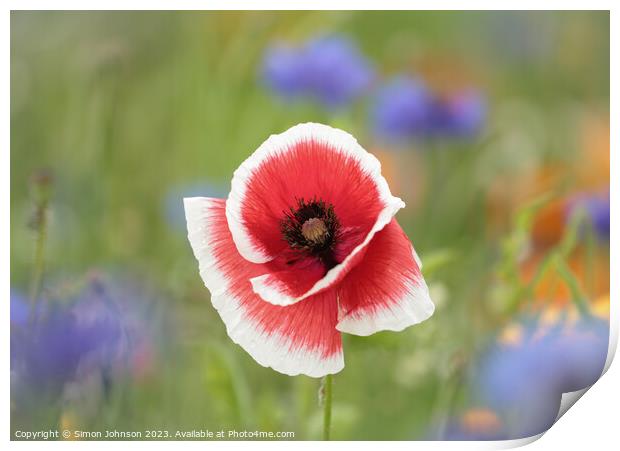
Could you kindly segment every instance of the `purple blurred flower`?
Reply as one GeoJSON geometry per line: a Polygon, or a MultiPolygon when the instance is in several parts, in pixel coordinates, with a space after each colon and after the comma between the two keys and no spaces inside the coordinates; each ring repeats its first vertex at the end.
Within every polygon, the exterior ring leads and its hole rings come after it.
{"type": "Polygon", "coordinates": [[[610,236],[610,194],[608,189],[605,193],[578,196],[570,205],[567,216],[568,221],[578,211],[576,210],[583,208],[589,217],[595,232],[598,237],[603,240],[609,240],[610,236]]]}
{"type": "Polygon", "coordinates": [[[280,95],[288,98],[303,95],[306,89],[304,77],[304,69],[301,54],[299,50],[284,44],[277,44],[268,49],[265,54],[263,62],[262,73],[264,80],[271,89],[280,95]]]}
{"type": "Polygon", "coordinates": [[[112,315],[84,318],[82,312],[92,306],[95,300],[88,294],[76,300],[75,304],[67,305],[53,303],[43,310],[31,325],[24,323],[13,323],[11,329],[11,370],[20,383],[31,390],[58,390],[67,382],[74,378],[81,362],[90,357],[96,357],[104,360],[96,363],[109,363],[108,354],[116,351],[120,343],[122,330],[118,319],[112,315]]]}
{"type": "MultiPolygon", "coordinates": [[[[44,300],[39,303],[41,307],[31,324],[25,320],[20,308],[15,310],[16,314],[11,320],[11,366],[12,382],[19,395],[27,396],[35,392],[59,394],[67,384],[93,373],[101,374],[104,382],[109,381],[112,375],[120,370],[131,370],[136,346],[143,342],[144,332],[139,326],[141,313],[135,311],[141,303],[141,294],[127,285],[93,274],[84,289],[76,295],[60,300],[44,300]]],[[[18,305],[18,297],[14,305],[18,305]]]]}
{"type": "Polygon", "coordinates": [[[585,388],[595,383],[602,373],[607,355],[609,329],[607,323],[597,320],[581,320],[578,324],[568,327],[561,323],[541,336],[535,324],[525,323],[523,340],[519,345],[507,347],[500,344],[491,350],[482,361],[477,388],[482,401],[495,410],[501,413],[506,421],[506,429],[510,439],[534,435],[544,431],[551,427],[557,416],[562,394],[585,388]]]}
{"type": "Polygon", "coordinates": [[[374,79],[374,71],[370,64],[350,38],[338,35],[316,37],[297,48],[284,44],[275,44],[266,51],[262,67],[262,77],[269,88],[284,98],[310,97],[331,108],[336,108],[348,104],[365,92],[374,79]]]}
{"type": "Polygon", "coordinates": [[[480,93],[472,90],[461,92],[446,98],[441,98],[431,92],[421,81],[407,77],[401,76],[391,80],[381,88],[377,94],[371,113],[371,119],[376,136],[380,139],[393,143],[402,144],[415,139],[426,139],[443,137],[462,138],[471,138],[481,131],[486,119],[486,102],[480,93]]]}
{"type": "Polygon", "coordinates": [[[10,320],[11,324],[22,325],[26,324],[29,313],[29,304],[27,298],[20,292],[11,288],[10,295],[10,320]]]}
{"type": "Polygon", "coordinates": [[[471,90],[469,91],[464,91],[446,99],[440,100],[436,100],[431,107],[430,120],[430,133],[434,135],[439,135],[457,137],[473,137],[482,130],[486,117],[486,102],[479,92],[471,90]]]}
{"type": "Polygon", "coordinates": [[[376,135],[381,138],[398,143],[407,141],[413,138],[428,135],[429,114],[432,103],[432,96],[424,84],[418,80],[405,77],[399,77],[392,80],[381,88],[377,94],[372,112],[372,119],[376,135]]]}
{"type": "Polygon", "coordinates": [[[106,320],[98,321],[91,324],[80,324],[74,312],[58,307],[54,307],[48,311],[43,319],[37,323],[33,329],[29,331],[21,330],[12,337],[12,344],[13,370],[17,371],[27,385],[34,389],[53,387],[58,388],[73,378],[80,362],[84,358],[90,353],[97,351],[102,347],[107,346],[119,339],[120,331],[117,324],[110,323],[106,320]]]}

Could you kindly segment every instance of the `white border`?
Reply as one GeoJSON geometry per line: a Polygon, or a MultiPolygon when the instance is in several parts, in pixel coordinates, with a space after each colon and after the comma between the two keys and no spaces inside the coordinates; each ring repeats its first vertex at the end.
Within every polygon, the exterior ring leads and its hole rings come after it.
{"type": "MultiPolygon", "coordinates": [[[[611,80],[619,79],[618,56],[613,52],[618,50],[618,30],[620,26],[617,3],[610,0],[591,0],[587,2],[571,0],[529,0],[496,2],[479,0],[464,2],[455,0],[399,1],[385,0],[381,2],[316,0],[310,5],[306,2],[292,0],[284,4],[280,1],[262,1],[259,5],[255,2],[234,0],[213,0],[207,3],[199,1],[178,1],[173,3],[160,0],[145,1],[110,0],[89,2],[88,6],[115,9],[201,9],[207,7],[215,9],[278,9],[284,6],[288,9],[368,9],[414,9],[423,10],[464,9],[486,9],[505,10],[586,9],[611,10],[611,80]]],[[[617,364],[581,399],[579,408],[571,410],[540,440],[529,448],[541,450],[574,449],[611,449],[618,443],[617,420],[617,406],[609,400],[620,400],[620,371],[617,364]]],[[[413,445],[417,449],[503,449],[523,445],[532,441],[528,439],[509,442],[375,442],[322,443],[323,448],[340,449],[344,447],[373,449],[377,447],[410,450],[413,445]]],[[[9,218],[10,168],[9,152],[10,146],[10,89],[9,72],[5,69],[2,75],[3,110],[2,135],[3,145],[0,168],[0,184],[3,218],[9,218]]],[[[9,330],[5,326],[2,330],[3,344],[2,349],[3,383],[2,398],[4,430],[4,441],[10,436],[9,369],[9,330]]],[[[612,127],[611,179],[617,182],[611,186],[612,228],[617,230],[620,189],[617,157],[613,154],[620,149],[617,129],[612,127]]],[[[10,245],[9,221],[0,221],[0,230],[3,255],[1,262],[3,292],[8,294],[10,285],[10,258],[8,250],[10,245]]],[[[130,446],[140,449],[167,449],[180,446],[185,448],[204,449],[205,442],[131,442],[130,446]]],[[[618,336],[618,284],[616,278],[611,278],[611,327],[614,349],[618,336]]],[[[111,447],[108,442],[50,442],[45,445],[56,449],[72,446],[83,448],[107,450],[111,447]]],[[[10,18],[7,10],[2,20],[3,60],[8,65],[10,61],[10,18]]],[[[48,1],[11,1],[5,2],[10,9],[49,9],[53,6],[48,1]]],[[[611,244],[611,274],[618,274],[618,238],[612,233],[611,244]]],[[[620,124],[617,90],[611,87],[611,124],[620,124]]],[[[87,9],[83,1],[54,1],[55,9],[87,9]]],[[[289,448],[291,444],[284,442],[253,442],[251,446],[257,449],[289,448]]],[[[232,449],[241,446],[235,442],[210,442],[207,446],[220,449],[232,449]]],[[[42,444],[31,442],[10,442],[9,447],[38,449],[42,444]]],[[[314,442],[295,442],[295,446],[303,450],[316,448],[314,442]]],[[[5,321],[8,316],[9,302],[4,302],[5,321]]]]}
{"type": "Polygon", "coordinates": [[[40,0],[9,0],[7,10],[109,10],[283,10],[380,10],[535,10],[613,10],[616,2],[612,0],[592,0],[587,2],[575,0],[507,0],[499,4],[490,0],[468,0],[466,4],[458,0],[419,0],[414,2],[403,0],[385,0],[379,3],[366,0],[357,1],[353,0],[315,0],[311,2],[300,0],[291,0],[285,3],[277,0],[211,0],[207,2],[196,0],[180,0],[173,2],[162,0],[127,0],[91,1],[88,6],[78,0],[55,0],[52,8],[50,1],[40,0]]]}

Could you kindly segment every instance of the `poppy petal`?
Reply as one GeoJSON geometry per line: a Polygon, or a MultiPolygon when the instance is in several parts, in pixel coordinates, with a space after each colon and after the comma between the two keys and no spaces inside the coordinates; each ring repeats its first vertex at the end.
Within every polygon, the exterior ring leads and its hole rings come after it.
{"type": "Polygon", "coordinates": [[[340,318],[336,328],[342,332],[365,336],[384,330],[399,331],[425,320],[434,313],[434,305],[430,298],[427,286],[421,273],[419,260],[409,240],[397,222],[393,219],[383,230],[379,232],[368,246],[363,263],[353,268],[338,287],[340,318]]]}
{"type": "Polygon", "coordinates": [[[283,238],[280,228],[284,215],[297,205],[300,200],[319,199],[333,206],[338,219],[345,228],[355,229],[354,241],[349,248],[356,248],[372,230],[384,210],[404,207],[401,200],[392,196],[386,181],[382,176],[380,163],[375,157],[363,149],[351,135],[343,131],[325,125],[310,123],[295,126],[281,134],[271,136],[235,171],[231,185],[231,191],[226,203],[226,214],[233,239],[238,251],[246,259],[255,263],[264,263],[274,260],[289,246],[283,238]]]}
{"type": "MultiPolygon", "coordinates": [[[[325,272],[323,265],[317,260],[313,260],[308,259],[303,264],[297,265],[281,270],[276,268],[271,272],[250,279],[254,292],[260,296],[263,300],[275,305],[292,305],[294,301],[288,302],[288,298],[296,298],[302,296],[308,291],[324,276],[325,272]]],[[[269,263],[264,266],[271,266],[269,263]]]]}
{"type": "Polygon", "coordinates": [[[186,198],[184,202],[188,227],[188,237],[198,262],[202,279],[212,295],[212,303],[225,323],[228,335],[260,364],[288,375],[304,374],[313,377],[319,377],[340,371],[344,366],[340,333],[335,328],[338,317],[338,307],[335,292],[326,292],[289,307],[275,306],[265,302],[253,292],[250,279],[266,271],[264,265],[248,262],[238,252],[231,235],[225,213],[225,201],[221,199],[201,198],[186,198]]]}

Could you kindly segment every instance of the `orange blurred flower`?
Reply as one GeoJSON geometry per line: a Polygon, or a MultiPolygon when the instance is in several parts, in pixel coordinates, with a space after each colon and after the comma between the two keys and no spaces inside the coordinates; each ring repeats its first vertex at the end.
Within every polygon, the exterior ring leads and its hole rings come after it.
{"type": "Polygon", "coordinates": [[[478,434],[491,434],[496,433],[501,429],[502,425],[501,421],[495,412],[487,408],[471,408],[462,415],[460,423],[463,430],[469,433],[478,434]]]}
{"type": "Polygon", "coordinates": [[[580,187],[590,190],[599,190],[604,189],[609,186],[610,178],[610,129],[609,116],[591,114],[587,116],[582,123],[581,150],[578,160],[575,164],[576,174],[576,184],[580,187]]]}
{"type": "Polygon", "coordinates": [[[578,127],[579,149],[575,157],[570,160],[570,164],[563,160],[554,161],[538,167],[527,173],[501,174],[491,185],[487,194],[487,216],[491,230],[500,231],[505,230],[514,214],[522,206],[540,196],[548,193],[563,197],[545,206],[539,213],[535,221],[532,237],[535,245],[547,247],[557,243],[562,237],[567,202],[578,193],[600,191],[608,188],[610,179],[610,138],[609,115],[586,114],[578,127]]]}
{"type": "Polygon", "coordinates": [[[547,249],[559,243],[563,237],[564,233],[569,202],[568,198],[560,198],[552,201],[542,208],[535,217],[533,222],[531,232],[531,244],[538,249],[547,249]]]}
{"type": "MultiPolygon", "coordinates": [[[[590,299],[597,299],[609,293],[610,285],[610,274],[609,257],[599,252],[589,261],[584,250],[579,249],[572,253],[567,262],[569,268],[579,282],[582,292],[590,299]]],[[[564,306],[571,302],[572,295],[570,288],[565,281],[554,268],[549,268],[534,289],[533,297],[535,305],[540,306],[556,305],[564,306]]],[[[522,283],[527,284],[531,282],[545,256],[543,252],[536,252],[523,262],[521,269],[522,283]]]]}
{"type": "Polygon", "coordinates": [[[59,423],[60,423],[60,429],[64,431],[69,431],[70,433],[66,438],[63,434],[63,440],[77,440],[72,431],[78,430],[80,426],[77,415],[73,411],[69,410],[62,413],[59,423]]]}

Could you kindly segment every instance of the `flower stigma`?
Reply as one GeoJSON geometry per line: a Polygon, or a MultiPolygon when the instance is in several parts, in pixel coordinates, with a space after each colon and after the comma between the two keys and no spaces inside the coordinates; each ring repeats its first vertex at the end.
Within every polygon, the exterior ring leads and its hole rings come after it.
{"type": "Polygon", "coordinates": [[[302,234],[307,240],[317,244],[322,244],[329,235],[327,228],[322,220],[318,218],[311,218],[304,222],[302,226],[302,234]]]}
{"type": "MultiPolygon", "coordinates": [[[[296,201],[298,208],[290,207],[281,222],[281,231],[284,239],[292,250],[298,251],[303,256],[309,256],[317,258],[323,263],[327,270],[338,264],[334,257],[334,249],[338,236],[339,222],[335,214],[333,206],[321,200],[314,199],[307,202],[302,198],[296,201]]],[[[288,264],[295,263],[296,259],[290,259],[288,264]]]]}

